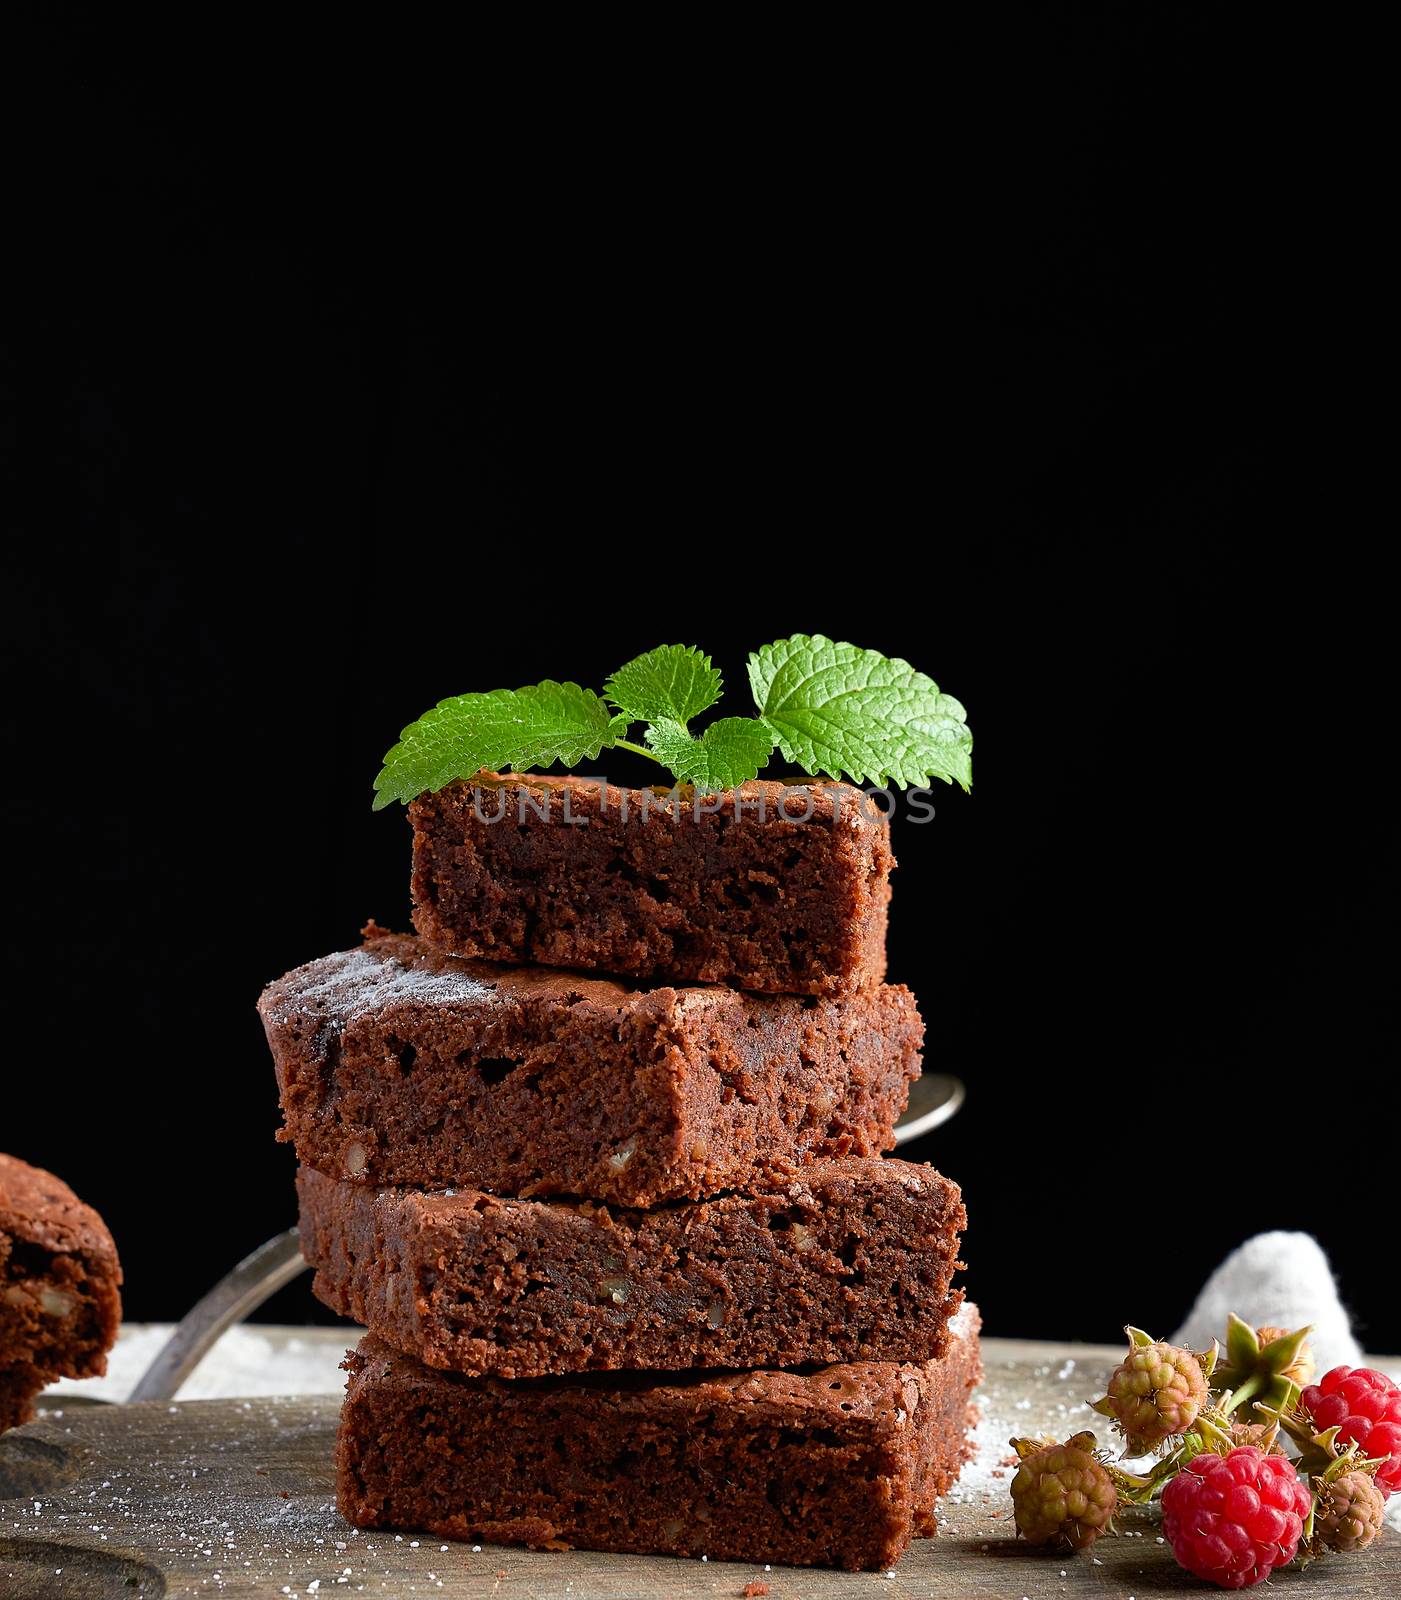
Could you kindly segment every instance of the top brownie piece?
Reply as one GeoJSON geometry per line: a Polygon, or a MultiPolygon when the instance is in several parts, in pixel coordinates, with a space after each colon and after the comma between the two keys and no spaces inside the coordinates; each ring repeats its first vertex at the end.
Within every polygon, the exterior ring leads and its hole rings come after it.
{"type": "Polygon", "coordinates": [[[820,782],[796,787],[758,780],[712,796],[617,788],[592,779],[483,774],[412,801],[414,925],[421,936],[459,955],[609,972],[654,981],[702,982],[773,993],[832,994],[878,982],[883,977],[891,853],[888,824],[854,787],[820,782]]]}

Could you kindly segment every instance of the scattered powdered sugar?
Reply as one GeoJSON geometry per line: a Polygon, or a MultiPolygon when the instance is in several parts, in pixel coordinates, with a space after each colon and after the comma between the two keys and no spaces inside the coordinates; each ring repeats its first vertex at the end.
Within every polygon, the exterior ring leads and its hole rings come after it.
{"type": "Polygon", "coordinates": [[[963,1467],[956,1483],[945,1498],[946,1502],[956,1505],[972,1502],[980,1503],[986,1498],[1007,1492],[1011,1472],[1003,1465],[1010,1452],[1009,1442],[1012,1432],[1004,1417],[995,1413],[984,1403],[979,1406],[979,1419],[968,1437],[973,1453],[963,1467]]]}
{"type": "Polygon", "coordinates": [[[271,1016],[280,1023],[308,1013],[329,1015],[345,1024],[395,1004],[414,1003],[433,1005],[474,1004],[492,999],[494,987],[450,968],[435,970],[409,965],[380,953],[362,948],[326,956],[299,969],[288,984],[271,1016]]]}

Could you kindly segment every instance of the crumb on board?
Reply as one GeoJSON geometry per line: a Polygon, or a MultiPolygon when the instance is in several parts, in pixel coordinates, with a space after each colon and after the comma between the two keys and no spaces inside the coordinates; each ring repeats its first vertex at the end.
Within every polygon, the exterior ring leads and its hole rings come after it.
{"type": "Polygon", "coordinates": [[[743,1591],[744,1600],[756,1600],[756,1597],[769,1595],[769,1585],[758,1580],[751,1580],[745,1587],[743,1591]]]}

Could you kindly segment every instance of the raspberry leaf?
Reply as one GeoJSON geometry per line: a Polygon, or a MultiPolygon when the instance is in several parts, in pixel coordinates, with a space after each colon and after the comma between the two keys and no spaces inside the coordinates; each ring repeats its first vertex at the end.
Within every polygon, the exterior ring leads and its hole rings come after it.
{"type": "Polygon", "coordinates": [[[460,695],[445,700],[404,729],[397,744],[387,754],[375,784],[375,810],[397,799],[405,803],[421,793],[438,789],[454,779],[471,777],[483,769],[498,771],[545,766],[557,761],[570,766],[595,757],[626,731],[626,719],[614,716],[600,695],[574,684],[549,680],[519,689],[460,695]]]}
{"type": "Polygon", "coordinates": [[[756,704],[785,758],[812,774],[915,785],[936,777],[970,789],[972,739],[963,705],[906,662],[819,635],[799,635],[761,648],[749,658],[749,679],[756,704]]]}
{"type": "Polygon", "coordinates": [[[646,729],[645,738],[648,746],[677,778],[693,784],[704,793],[732,787],[754,778],[769,759],[774,743],[773,735],[761,720],[743,717],[729,717],[710,724],[698,738],[675,720],[663,719],[646,729]]]}
{"type": "Polygon", "coordinates": [[[605,685],[605,694],[618,711],[626,714],[629,720],[653,723],[668,720],[684,725],[719,700],[722,686],[721,673],[711,665],[710,658],[692,646],[663,645],[641,655],[617,670],[605,685]]]}

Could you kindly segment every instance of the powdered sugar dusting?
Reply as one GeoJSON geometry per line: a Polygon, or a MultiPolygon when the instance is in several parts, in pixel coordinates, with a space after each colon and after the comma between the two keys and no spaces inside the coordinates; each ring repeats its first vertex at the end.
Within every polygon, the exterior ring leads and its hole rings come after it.
{"type": "Polygon", "coordinates": [[[1006,1494],[1012,1473],[1006,1468],[1012,1431],[1004,1417],[995,1413],[985,1401],[979,1405],[978,1421],[969,1434],[970,1458],[965,1464],[956,1483],[945,1498],[946,1505],[974,1504],[980,1509],[986,1500],[1006,1494]]]}
{"type": "Polygon", "coordinates": [[[973,1331],[978,1314],[973,1303],[965,1299],[961,1303],[948,1324],[948,1333],[952,1339],[961,1340],[973,1331]]]}
{"type": "Polygon", "coordinates": [[[269,1015],[278,1023],[309,1014],[327,1016],[343,1025],[391,1006],[403,1004],[448,1005],[480,1004],[494,997],[493,987],[452,969],[429,969],[407,964],[380,953],[363,948],[329,955],[301,968],[283,982],[287,985],[269,1015]]]}

